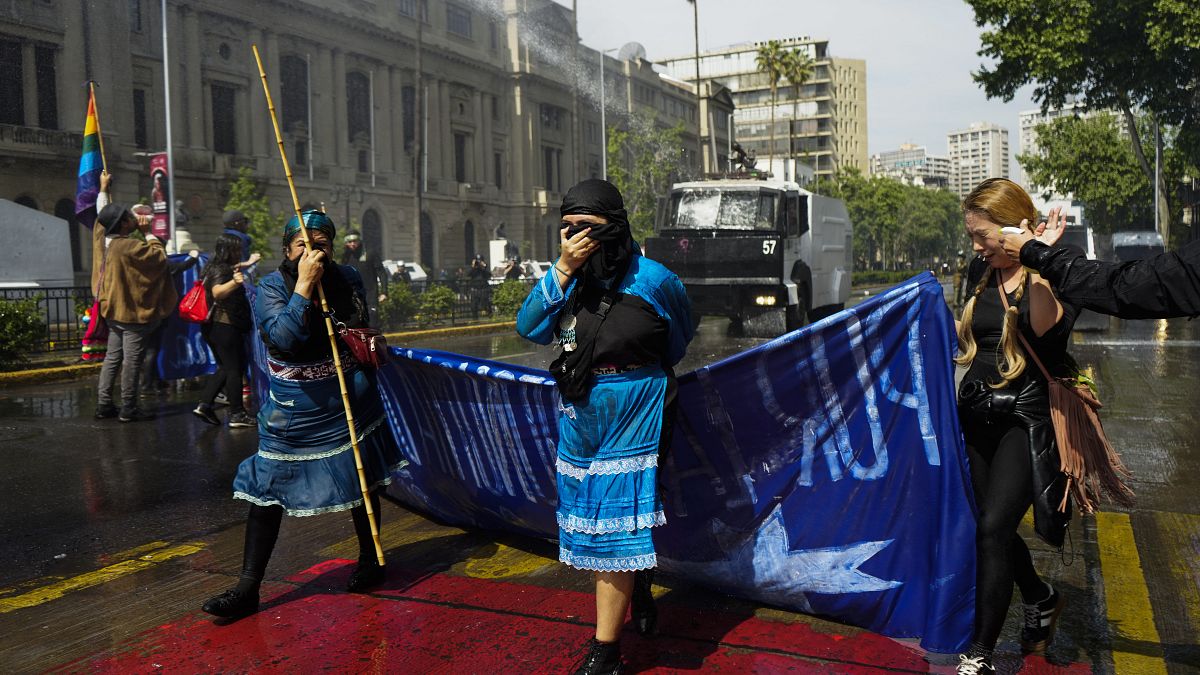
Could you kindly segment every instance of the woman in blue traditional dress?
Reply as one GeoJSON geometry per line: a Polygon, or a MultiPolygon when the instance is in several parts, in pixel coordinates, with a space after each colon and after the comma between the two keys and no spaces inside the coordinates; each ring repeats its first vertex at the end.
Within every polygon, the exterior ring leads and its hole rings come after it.
{"type": "MultiPolygon", "coordinates": [[[[358,593],[383,582],[384,568],[378,564],[357,472],[329,338],[317,295],[317,284],[323,288],[333,319],[350,327],[366,327],[369,318],[362,280],[353,268],[331,263],[331,247],[337,230],[326,214],[310,209],[301,215],[312,240],[312,251],[306,251],[299,218],[293,216],[285,226],[283,237],[284,262],[258,283],[255,310],[259,333],[268,351],[269,397],[258,413],[259,450],[241,463],[234,481],[234,497],[251,502],[246,531],[243,567],[237,586],[205,602],[203,611],[224,618],[236,618],[256,612],[259,604],[259,588],[276,541],[283,515],[306,516],[350,509],[360,548],[359,559],[347,589],[358,593]]],[[[376,517],[380,514],[377,489],[390,482],[392,471],[405,464],[388,427],[374,372],[356,362],[345,347],[340,349],[340,357],[359,439],[358,443],[376,517]]]]}
{"type": "Polygon", "coordinates": [[[620,669],[619,634],[630,603],[636,630],[646,635],[654,631],[657,614],[651,590],[652,572],[657,562],[651,528],[666,523],[657,483],[658,459],[669,443],[676,388],[672,368],[682,358],[693,333],[690,304],[680,279],[660,264],[644,257],[632,238],[620,191],[607,181],[592,179],[578,184],[567,193],[562,204],[561,253],[552,270],[532,289],[518,315],[517,330],[523,337],[544,345],[556,340],[563,351],[551,366],[561,394],[557,472],[560,560],[570,566],[595,572],[597,615],[596,633],[577,674],[617,673],[620,669]]]}

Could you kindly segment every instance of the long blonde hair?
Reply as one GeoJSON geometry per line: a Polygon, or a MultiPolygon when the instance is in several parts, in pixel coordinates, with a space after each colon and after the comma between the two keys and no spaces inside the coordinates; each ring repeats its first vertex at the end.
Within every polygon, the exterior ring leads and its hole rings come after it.
{"type": "MultiPolygon", "coordinates": [[[[964,217],[971,214],[983,217],[999,226],[1020,227],[1023,220],[1031,224],[1037,222],[1038,212],[1028,194],[1014,182],[1001,178],[991,178],[982,182],[965,197],[960,206],[964,217]]],[[[1005,313],[1001,341],[1001,356],[998,369],[1002,382],[988,384],[995,388],[1003,388],[1020,376],[1026,368],[1026,359],[1018,340],[1018,306],[1023,296],[1028,276],[1022,267],[1014,301],[1005,313]]],[[[972,295],[964,307],[958,333],[960,355],[954,359],[958,365],[969,366],[977,354],[977,345],[972,332],[973,315],[977,299],[987,286],[992,270],[988,269],[976,286],[972,295]]],[[[1000,292],[1003,292],[1003,279],[998,277],[997,282],[1000,292]]]]}

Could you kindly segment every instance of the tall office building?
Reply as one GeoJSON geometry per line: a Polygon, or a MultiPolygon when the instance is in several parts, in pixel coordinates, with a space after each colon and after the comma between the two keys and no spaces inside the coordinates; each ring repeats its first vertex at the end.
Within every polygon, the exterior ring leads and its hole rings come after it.
{"type": "Polygon", "coordinates": [[[931,155],[925,147],[912,144],[903,144],[897,149],[872,155],[870,159],[870,171],[872,175],[880,175],[897,179],[909,184],[931,189],[948,188],[950,178],[950,162],[948,157],[931,155]]]}
{"type": "MultiPolygon", "coordinates": [[[[757,69],[756,56],[763,42],[741,44],[700,53],[700,78],[705,81],[718,80],[731,92],[734,105],[734,136],[744,149],[757,157],[761,168],[773,166],[775,174],[795,175],[784,160],[794,159],[811,166],[818,176],[830,177],[838,169],[853,167],[864,173],[868,172],[866,67],[865,60],[834,57],[830,52],[828,41],[803,37],[780,41],[786,49],[802,52],[813,60],[813,73],[809,80],[797,89],[785,79],[778,84],[775,106],[775,145],[771,148],[771,95],[766,75],[757,69]]],[[[671,77],[691,82],[696,79],[696,61],[694,54],[661,60],[671,77]]]]}
{"type": "Polygon", "coordinates": [[[947,137],[950,166],[950,189],[961,197],[965,197],[972,189],[986,178],[997,177],[1009,178],[1009,153],[1008,130],[992,123],[981,122],[972,124],[967,129],[950,132],[947,137]]]}

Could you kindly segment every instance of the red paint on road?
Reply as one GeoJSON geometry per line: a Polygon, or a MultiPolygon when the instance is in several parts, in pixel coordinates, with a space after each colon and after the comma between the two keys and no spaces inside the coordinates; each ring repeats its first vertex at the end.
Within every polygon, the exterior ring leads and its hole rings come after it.
{"type": "MultiPolygon", "coordinates": [[[[369,596],[342,593],[352,562],[337,560],[324,562],[288,578],[289,583],[264,586],[264,605],[258,614],[227,625],[218,625],[208,615],[196,614],[139,635],[123,645],[67,665],[63,669],[129,673],[161,671],[293,673],[320,670],[360,672],[449,673],[478,672],[568,672],[592,632],[594,600],[591,594],[524,584],[390,570],[387,585],[369,596]]],[[[622,640],[626,660],[634,672],[672,673],[681,671],[839,673],[925,672],[931,668],[916,649],[877,635],[846,626],[844,634],[826,633],[803,621],[772,621],[671,600],[670,593],[660,604],[662,636],[646,640],[628,632],[622,640]]],[[[1091,672],[1083,663],[1058,668],[1038,657],[1025,660],[1023,673],[1046,674],[1091,672]]]]}

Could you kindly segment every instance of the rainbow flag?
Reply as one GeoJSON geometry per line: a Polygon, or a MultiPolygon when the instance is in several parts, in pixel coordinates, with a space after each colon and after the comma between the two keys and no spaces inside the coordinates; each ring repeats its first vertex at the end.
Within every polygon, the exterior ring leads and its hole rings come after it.
{"type": "Polygon", "coordinates": [[[75,206],[75,211],[78,222],[90,228],[94,225],[97,214],[96,201],[99,190],[99,182],[103,164],[100,147],[100,132],[95,101],[94,92],[90,92],[83,139],[82,155],[79,165],[75,206]]]}

